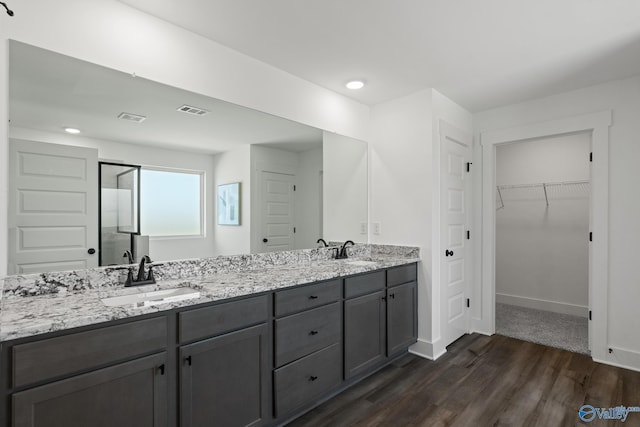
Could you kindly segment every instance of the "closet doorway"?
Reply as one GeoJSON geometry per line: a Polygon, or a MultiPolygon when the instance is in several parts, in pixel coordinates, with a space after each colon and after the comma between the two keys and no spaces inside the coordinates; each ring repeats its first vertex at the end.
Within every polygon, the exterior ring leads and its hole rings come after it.
{"type": "Polygon", "coordinates": [[[495,293],[496,333],[581,353],[589,354],[588,314],[589,310],[589,244],[590,168],[591,132],[579,132],[497,145],[496,150],[495,293]]]}

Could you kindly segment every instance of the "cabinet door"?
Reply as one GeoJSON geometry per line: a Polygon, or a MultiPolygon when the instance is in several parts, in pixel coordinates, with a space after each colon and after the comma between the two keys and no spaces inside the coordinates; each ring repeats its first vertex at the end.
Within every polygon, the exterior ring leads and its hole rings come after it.
{"type": "Polygon", "coordinates": [[[114,427],[163,427],[167,425],[167,409],[168,405],[166,372],[166,353],[161,353],[58,381],[17,393],[12,396],[14,427],[114,427]]]}
{"type": "Polygon", "coordinates": [[[385,293],[382,291],[347,300],[344,304],[345,358],[345,378],[349,378],[357,374],[365,371],[385,358],[386,319],[385,314],[385,293]]]}
{"type": "Polygon", "coordinates": [[[387,289],[387,355],[391,356],[406,349],[407,347],[416,342],[417,336],[417,319],[416,306],[417,302],[416,295],[417,285],[415,281],[387,289]]]}
{"type": "Polygon", "coordinates": [[[185,346],[180,348],[181,378],[181,395],[181,427],[218,426],[254,426],[264,424],[269,417],[270,359],[269,330],[266,323],[185,346]]]}

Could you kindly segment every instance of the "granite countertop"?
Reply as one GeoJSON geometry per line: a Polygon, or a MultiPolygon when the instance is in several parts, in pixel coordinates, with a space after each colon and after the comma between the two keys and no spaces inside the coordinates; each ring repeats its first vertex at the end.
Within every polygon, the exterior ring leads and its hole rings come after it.
{"type": "Polygon", "coordinates": [[[125,288],[121,285],[115,286],[100,286],[73,292],[66,291],[34,296],[4,295],[1,300],[0,321],[0,341],[4,341],[141,315],[259,293],[391,267],[420,261],[419,257],[405,257],[382,255],[374,258],[366,257],[343,260],[320,260],[292,263],[243,271],[223,272],[183,279],[164,279],[153,285],[125,288]],[[190,287],[200,292],[200,297],[192,299],[142,307],[124,306],[109,307],[102,303],[101,298],[172,288],[177,287],[190,287]]]}

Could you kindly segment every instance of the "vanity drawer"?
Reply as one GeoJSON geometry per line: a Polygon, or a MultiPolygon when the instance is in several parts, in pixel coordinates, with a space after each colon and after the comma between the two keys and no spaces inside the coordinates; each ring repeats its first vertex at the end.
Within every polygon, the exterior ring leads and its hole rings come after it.
{"type": "Polygon", "coordinates": [[[180,312],[178,318],[179,343],[184,343],[210,337],[264,322],[268,319],[268,310],[269,306],[268,295],[257,296],[232,302],[219,304],[207,307],[180,312]]]}
{"type": "Polygon", "coordinates": [[[341,298],[341,279],[304,286],[289,290],[281,291],[275,293],[275,316],[282,316],[316,307],[337,301],[341,298]]]}
{"type": "Polygon", "coordinates": [[[339,342],[331,346],[310,355],[274,371],[276,417],[284,415],[311,401],[340,384],[342,380],[342,349],[339,342]]]}
{"type": "Polygon", "coordinates": [[[386,280],[385,270],[369,273],[368,273],[345,279],[345,298],[350,298],[363,295],[382,290],[384,289],[386,280]]]}
{"type": "Polygon", "coordinates": [[[416,281],[417,275],[417,265],[414,263],[406,265],[404,265],[391,268],[387,269],[387,284],[389,287],[394,286],[413,281],[416,281]]]}
{"type": "Polygon", "coordinates": [[[13,370],[13,386],[18,387],[87,370],[114,362],[118,362],[165,349],[167,344],[167,318],[163,316],[139,321],[56,337],[14,346],[12,350],[13,370]]]}
{"type": "Polygon", "coordinates": [[[329,305],[279,319],[275,323],[275,346],[276,350],[275,357],[276,366],[281,366],[292,361],[337,342],[341,339],[341,304],[337,302],[329,305]]]}

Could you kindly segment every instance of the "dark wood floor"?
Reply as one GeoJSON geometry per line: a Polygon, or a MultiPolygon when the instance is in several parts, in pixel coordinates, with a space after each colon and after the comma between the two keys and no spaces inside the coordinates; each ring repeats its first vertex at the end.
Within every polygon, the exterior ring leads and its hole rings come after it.
{"type": "Polygon", "coordinates": [[[630,413],[625,423],[597,420],[583,424],[578,415],[579,408],[586,403],[595,407],[640,406],[640,373],[593,362],[588,356],[496,335],[489,337],[472,333],[449,346],[447,353],[435,362],[411,355],[407,355],[293,422],[289,427],[352,426],[538,426],[640,426],[640,413],[630,413]]]}

